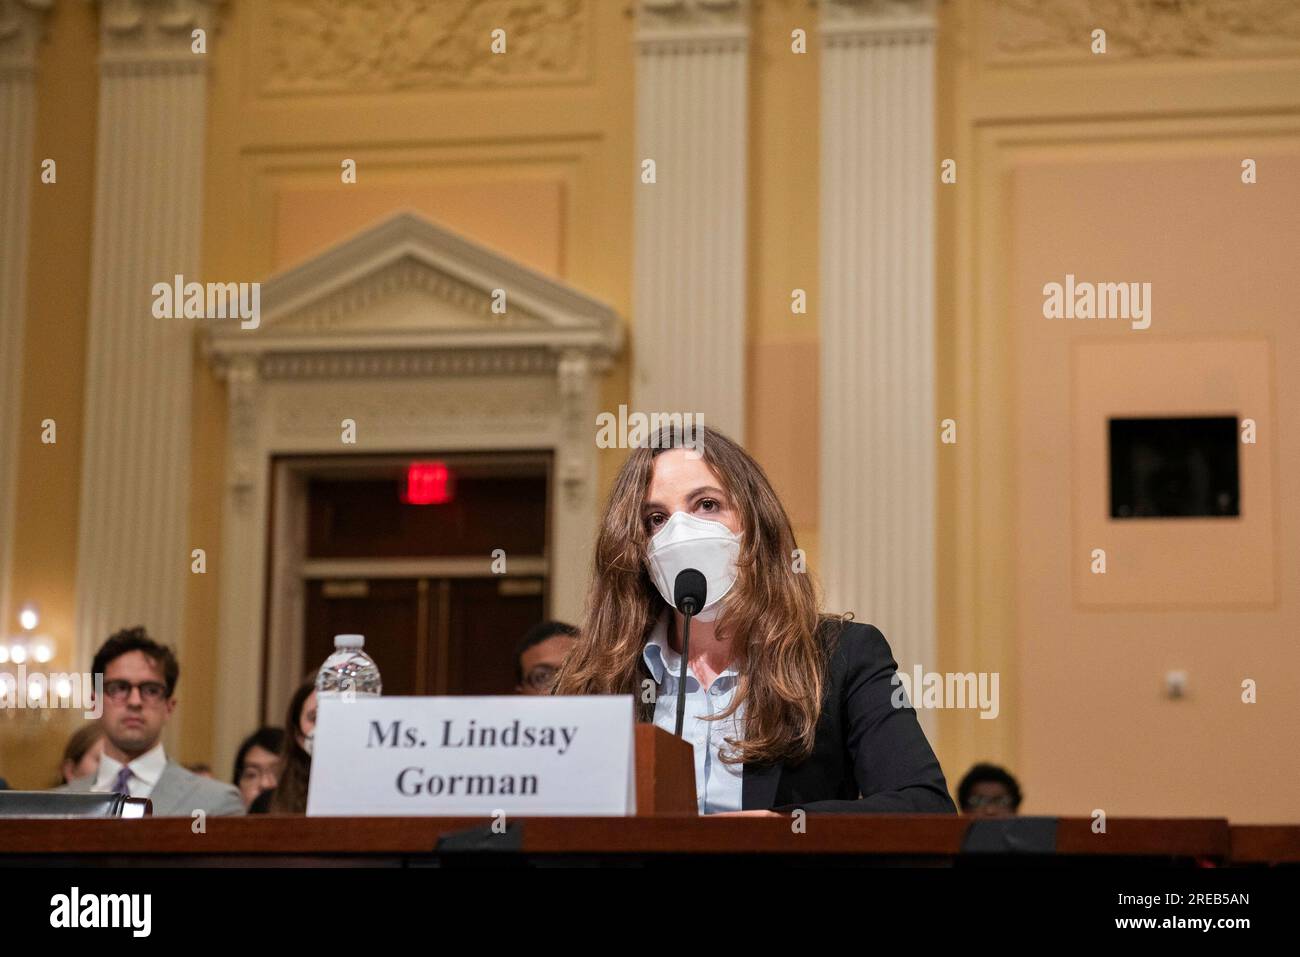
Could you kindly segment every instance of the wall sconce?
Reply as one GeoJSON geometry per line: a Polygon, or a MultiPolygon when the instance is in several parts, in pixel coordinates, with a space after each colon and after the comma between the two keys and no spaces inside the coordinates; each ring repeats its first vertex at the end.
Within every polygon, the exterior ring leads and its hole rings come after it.
{"type": "Polygon", "coordinates": [[[36,633],[40,623],[39,606],[33,602],[26,602],[20,607],[17,617],[20,628],[19,633],[0,641],[0,664],[23,664],[30,663],[45,664],[55,657],[55,644],[49,636],[36,633]]]}
{"type": "Polygon", "coordinates": [[[69,683],[63,679],[56,688],[47,688],[48,676],[42,673],[40,667],[55,659],[56,644],[49,635],[38,632],[41,622],[40,608],[35,602],[25,602],[17,612],[18,633],[0,634],[0,665],[14,665],[19,667],[0,670],[0,700],[3,704],[0,714],[7,722],[20,719],[19,725],[8,725],[16,731],[25,728],[34,731],[52,719],[54,709],[62,706],[51,703],[69,698],[70,687],[64,688],[69,683]],[[34,667],[38,670],[30,674],[26,669],[34,667]]]}

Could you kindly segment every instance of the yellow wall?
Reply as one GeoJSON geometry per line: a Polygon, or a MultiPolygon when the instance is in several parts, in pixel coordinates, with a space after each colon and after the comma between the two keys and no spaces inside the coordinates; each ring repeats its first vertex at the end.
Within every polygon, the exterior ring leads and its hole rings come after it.
{"type": "MultiPolygon", "coordinates": [[[[56,639],[56,656],[47,669],[54,673],[82,666],[72,660],[78,500],[81,477],[82,382],[84,373],[94,181],[97,89],[97,13],[90,4],[55,4],[46,41],[40,46],[36,83],[37,105],[33,172],[46,157],[57,161],[57,183],[33,185],[29,245],[27,322],[25,331],[11,588],[15,607],[28,600],[38,603],[42,614],[41,630],[56,639]],[[41,443],[41,421],[56,420],[56,443],[41,443]]],[[[66,735],[81,722],[80,712],[0,713],[0,773],[14,786],[45,787],[55,775],[66,735]]]]}
{"type": "Polygon", "coordinates": [[[748,311],[749,351],[747,369],[746,444],[768,474],[784,504],[811,569],[817,568],[819,386],[820,382],[818,326],[819,226],[819,58],[815,42],[804,55],[791,53],[791,31],[800,26],[811,34],[810,8],[783,4],[758,4],[751,29],[750,63],[748,311]],[[791,297],[794,289],[804,289],[808,296],[808,314],[792,314],[791,297]]]}

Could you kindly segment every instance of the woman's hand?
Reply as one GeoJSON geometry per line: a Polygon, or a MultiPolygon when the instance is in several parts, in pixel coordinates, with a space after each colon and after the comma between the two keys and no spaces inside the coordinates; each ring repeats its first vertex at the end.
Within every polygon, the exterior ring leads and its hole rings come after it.
{"type": "Polygon", "coordinates": [[[757,817],[783,817],[784,815],[771,810],[744,810],[732,812],[720,812],[708,815],[708,817],[730,817],[734,816],[757,817]]]}

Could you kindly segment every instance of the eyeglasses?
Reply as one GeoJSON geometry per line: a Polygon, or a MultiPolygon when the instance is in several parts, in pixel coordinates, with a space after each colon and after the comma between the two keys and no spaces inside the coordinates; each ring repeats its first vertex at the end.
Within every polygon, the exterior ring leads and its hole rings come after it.
{"type": "Polygon", "coordinates": [[[253,766],[245,766],[241,772],[239,780],[241,784],[250,784],[256,782],[268,781],[270,787],[275,787],[277,782],[275,767],[260,768],[253,766]]]}
{"type": "Polygon", "coordinates": [[[559,671],[557,667],[549,665],[540,665],[527,672],[524,682],[527,686],[535,690],[547,690],[554,681],[559,671]]]}
{"type": "Polygon", "coordinates": [[[165,700],[167,693],[167,688],[165,684],[153,681],[134,683],[120,679],[114,679],[104,683],[104,692],[107,698],[115,702],[127,701],[130,697],[132,689],[139,689],[141,698],[146,703],[155,704],[165,700]]]}
{"type": "Polygon", "coordinates": [[[967,806],[973,809],[975,809],[987,806],[994,807],[1010,807],[1012,804],[1012,798],[1006,795],[994,796],[971,795],[967,801],[967,806]]]}

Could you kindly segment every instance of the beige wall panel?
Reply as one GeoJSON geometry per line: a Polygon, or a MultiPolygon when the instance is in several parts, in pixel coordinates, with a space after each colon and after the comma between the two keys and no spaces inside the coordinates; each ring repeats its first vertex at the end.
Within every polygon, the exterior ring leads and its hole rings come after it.
{"type": "MultiPolygon", "coordinates": [[[[1043,717],[1032,705],[1047,703],[1048,730],[1122,700],[1123,687],[1083,712],[1022,687],[1021,669],[1028,666],[1017,641],[1032,589],[1020,586],[1018,555],[1030,558],[1017,510],[1018,458],[1037,454],[1022,429],[1034,416],[1020,401],[1010,296],[1014,263],[1011,250],[1012,178],[1028,165],[1071,166],[1149,159],[1161,163],[1197,157],[1230,160],[1238,175],[1240,156],[1290,155],[1300,109],[1300,64],[1295,6],[1282,0],[1257,0],[1244,18],[1236,5],[1205,4],[1191,17],[1186,6],[1126,2],[1122,11],[1087,0],[1034,4],[1011,0],[953,0],[940,6],[937,157],[956,160],[959,181],[938,190],[937,315],[939,374],[937,413],[957,420],[959,443],[939,450],[938,613],[940,652],[945,668],[1000,672],[1003,715],[992,722],[955,709],[941,713],[939,756],[953,786],[973,761],[992,759],[1026,772],[1027,811],[1057,811],[1083,772],[1073,766],[1068,779],[1054,780],[1057,767],[1082,763],[1062,748],[1051,761],[1021,768],[1022,736],[1043,717]],[[1081,55],[1072,22],[1109,20],[1112,56],[1081,55]]],[[[1296,594],[1295,579],[1281,573],[1298,528],[1279,498],[1277,596],[1296,594]]],[[[1233,660],[1270,671],[1300,672],[1293,646],[1268,646],[1233,660]]],[[[1168,243],[1168,229],[1147,230],[1136,212],[1113,218],[1109,226],[1130,253],[1134,236],[1146,233],[1149,244],[1168,243]]],[[[1168,635],[1190,620],[1230,633],[1256,627],[1257,612],[1205,619],[1186,613],[1170,617],[1168,635]]],[[[1223,795],[1225,774],[1206,763],[1199,779],[1177,797],[1182,806],[1223,795]]],[[[1146,810],[1163,814],[1146,799],[1159,793],[1160,782],[1144,783],[1149,769],[1120,767],[1118,740],[1108,780],[1138,780],[1146,810]]],[[[1233,302],[1258,269],[1257,265],[1211,292],[1215,306],[1233,302]]],[[[1255,248],[1266,259],[1286,249],[1262,226],[1255,248]]],[[[1291,361],[1274,341],[1274,383],[1285,383],[1291,361]]],[[[1175,737],[1186,732],[1154,726],[1124,729],[1124,734],[1175,737]]],[[[1067,558],[1050,553],[1042,562],[1068,582],[1067,558]]],[[[1043,358],[1049,369],[1069,375],[1057,349],[1043,358]]],[[[1232,814],[1248,792],[1245,781],[1232,784],[1232,814]]],[[[1294,440],[1284,422],[1278,422],[1278,448],[1290,448],[1294,440]]],[[[1067,443],[1051,446],[1068,456],[1070,423],[1056,421],[1067,443]]],[[[1254,719],[1268,735],[1275,719],[1256,715],[1254,719]]],[[[1089,620],[1103,626],[1109,615],[1091,611],[1089,620]]],[[[1275,762],[1259,772],[1274,779],[1280,772],[1275,762]]],[[[1157,695],[1144,674],[1141,696],[1157,695]]],[[[1047,736],[1038,737],[1036,754],[1046,754],[1047,736]]],[[[1033,654],[1051,660],[1057,646],[1033,654]]],[[[1199,198],[1190,190],[1184,204],[1192,208],[1199,198]]]]}
{"type": "Polygon", "coordinates": [[[1300,626],[1300,537],[1295,521],[1300,489],[1276,479],[1300,469],[1300,438],[1274,410],[1300,407],[1300,332],[1294,314],[1300,283],[1293,256],[1300,242],[1300,142],[1294,135],[1184,144],[1176,137],[1094,146],[1046,146],[1014,152],[1009,162],[1008,331],[1012,353],[1015,521],[1018,691],[1003,703],[1021,741],[1016,768],[1029,797],[1026,809],[1040,813],[1226,816],[1241,822],[1291,819],[1300,770],[1276,751],[1300,691],[1294,637],[1300,626]],[[1259,424],[1260,443],[1240,446],[1243,516],[1238,520],[1110,521],[1103,439],[1106,414],[1174,413],[1251,415],[1259,424]],[[1151,328],[1135,331],[1127,321],[1044,319],[1042,286],[1068,273],[1080,280],[1152,282],[1151,328]],[[1165,674],[1172,669],[1188,673],[1188,695],[1178,701],[1164,696],[1165,674]],[[1255,156],[1266,174],[1252,187],[1240,182],[1240,157],[1255,156]],[[1091,548],[1108,548],[1107,575],[1089,574],[1091,548]],[[1260,682],[1259,703],[1242,703],[1242,681],[1260,682]]]}
{"type": "Polygon", "coordinates": [[[750,404],[755,419],[762,422],[762,443],[751,441],[749,445],[770,479],[794,526],[817,527],[817,503],[819,408],[818,395],[819,347],[815,340],[766,337],[752,344],[750,361],[755,383],[761,384],[751,392],[750,404]]]}
{"type": "Polygon", "coordinates": [[[1273,393],[1271,348],[1268,341],[1225,339],[1194,341],[1135,340],[1106,335],[1105,342],[1075,342],[1072,356],[1070,426],[1074,446],[1070,460],[1073,514],[1070,558],[1075,602],[1081,607],[1118,610],[1125,607],[1176,608],[1269,605],[1274,599],[1278,516],[1273,487],[1276,422],[1271,412],[1273,393]],[[1237,443],[1242,515],[1231,519],[1114,520],[1110,519],[1108,419],[1136,416],[1228,416],[1251,421],[1271,440],[1262,445],[1237,443]],[[1092,573],[1090,555],[1096,547],[1105,550],[1109,566],[1105,574],[1092,573]]]}
{"type": "Polygon", "coordinates": [[[563,183],[555,181],[494,180],[482,177],[443,185],[369,185],[319,191],[286,189],[277,198],[275,263],[277,270],[308,258],[332,242],[358,232],[404,207],[420,212],[467,237],[506,254],[520,262],[553,277],[562,276],[564,211],[563,183]]]}

